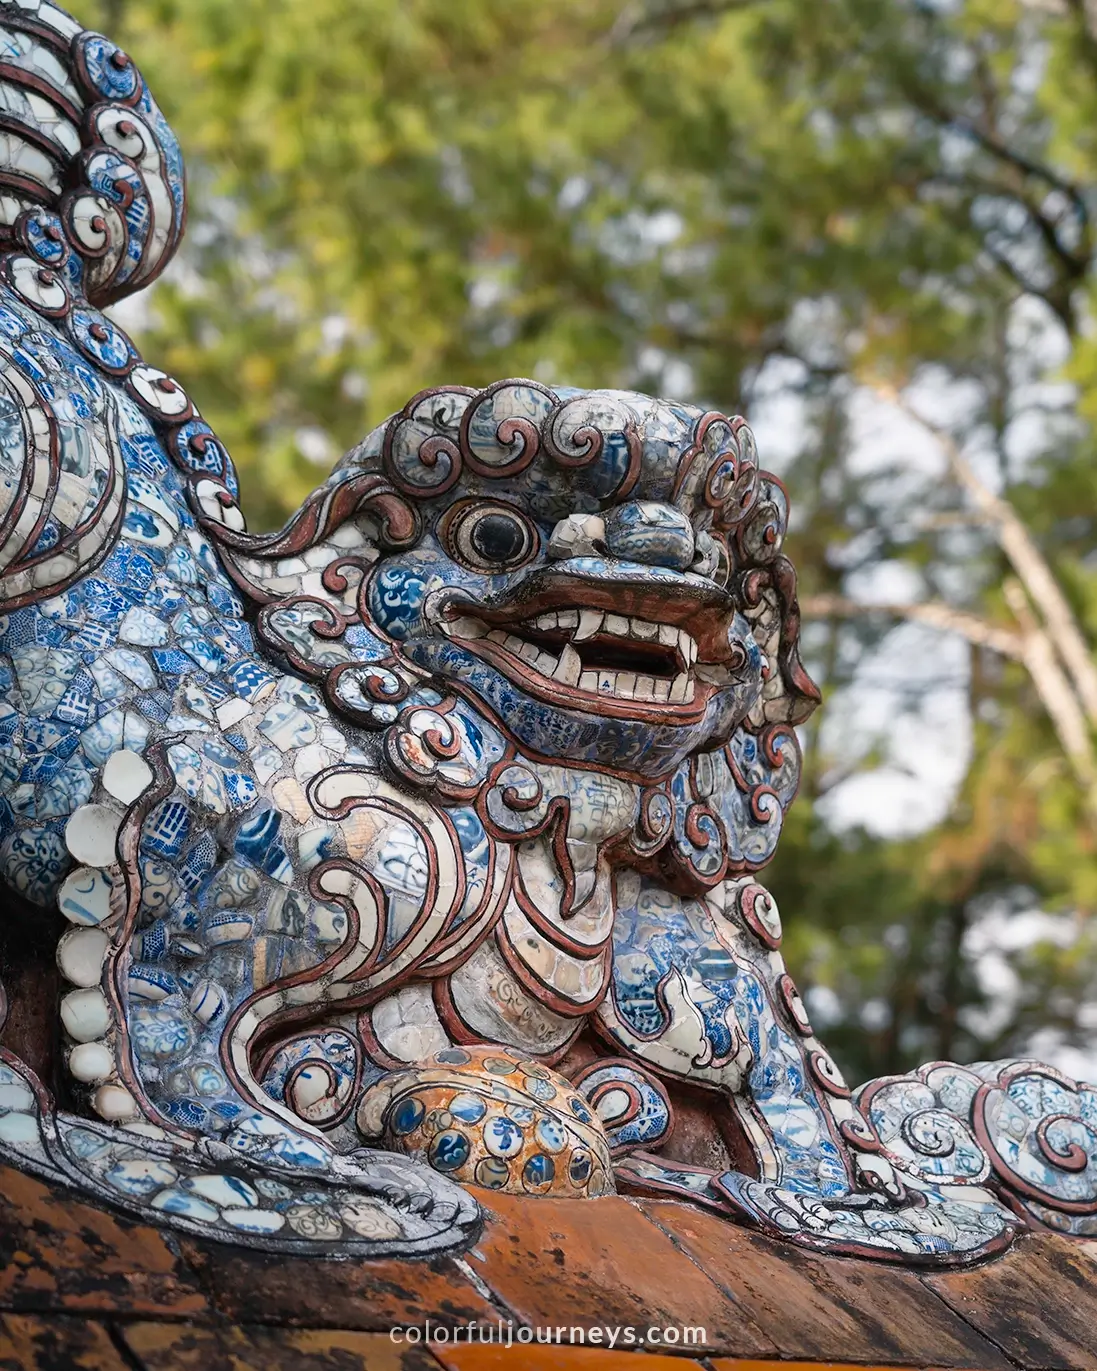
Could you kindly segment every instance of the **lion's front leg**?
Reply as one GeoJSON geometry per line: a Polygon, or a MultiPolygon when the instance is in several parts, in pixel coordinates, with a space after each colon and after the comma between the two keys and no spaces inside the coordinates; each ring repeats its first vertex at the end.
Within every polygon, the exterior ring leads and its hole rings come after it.
{"type": "Polygon", "coordinates": [[[756,1176],[731,1171],[705,1180],[696,1170],[640,1153],[618,1164],[619,1179],[641,1189],[683,1192],[714,1204],[720,1197],[751,1221],[806,1244],[874,1255],[943,1257],[993,1250],[1012,1236],[1013,1218],[986,1192],[973,1190],[961,1199],[901,1182],[835,1065],[813,1032],[780,951],[782,927],[773,897],[749,877],[726,881],[702,898],[680,896],[631,871],[618,876],[612,986],[598,1013],[599,1028],[628,1055],[659,1075],[707,1086],[741,1124],[753,1152],[756,1176]]]}
{"type": "Polygon", "coordinates": [[[861,1120],[839,1073],[814,1036],[779,951],[781,931],[775,904],[766,891],[748,878],[726,882],[701,899],[681,896],[628,871],[618,876],[612,987],[599,1011],[600,1025],[624,1050],[660,1074],[707,1086],[736,1117],[750,1141],[759,1177],[822,1196],[839,1195],[856,1183],[856,1173],[842,1134],[861,1120]]]}

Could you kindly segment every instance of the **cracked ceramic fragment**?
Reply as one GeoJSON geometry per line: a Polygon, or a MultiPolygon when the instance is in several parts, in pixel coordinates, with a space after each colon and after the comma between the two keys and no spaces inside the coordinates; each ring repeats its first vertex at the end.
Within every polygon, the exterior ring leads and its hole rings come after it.
{"type": "Polygon", "coordinates": [[[60,1008],[61,1020],[67,1034],[79,1044],[104,1036],[111,1024],[110,1011],[103,993],[96,989],[86,989],[71,992],[62,999],[60,1008]]]}

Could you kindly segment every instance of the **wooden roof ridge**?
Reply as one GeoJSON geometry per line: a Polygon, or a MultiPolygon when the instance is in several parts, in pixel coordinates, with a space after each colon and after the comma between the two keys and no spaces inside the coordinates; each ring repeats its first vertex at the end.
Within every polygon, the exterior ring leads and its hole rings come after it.
{"type": "Polygon", "coordinates": [[[497,1367],[621,1371],[698,1366],[714,1371],[780,1366],[953,1368],[958,1371],[1097,1371],[1097,1243],[1070,1241],[1052,1234],[1025,1234],[1006,1255],[973,1269],[939,1273],[804,1251],[675,1201],[611,1197],[595,1200],[521,1199],[480,1191],[487,1222],[473,1249],[423,1262],[293,1259],[172,1234],[128,1220],[71,1193],[7,1167],[0,1167],[0,1367],[113,1371],[352,1371],[488,1371],[497,1367]],[[519,1343],[527,1327],[553,1343],[519,1343]]]}

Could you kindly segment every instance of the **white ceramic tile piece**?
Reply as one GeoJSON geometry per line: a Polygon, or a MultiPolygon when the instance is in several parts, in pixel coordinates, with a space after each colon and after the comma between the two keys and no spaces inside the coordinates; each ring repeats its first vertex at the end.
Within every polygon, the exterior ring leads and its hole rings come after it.
{"type": "Polygon", "coordinates": [[[82,866],[68,876],[61,887],[58,898],[60,911],[70,922],[79,925],[98,925],[109,917],[112,885],[110,877],[102,870],[82,866]]]}
{"type": "Polygon", "coordinates": [[[93,1108],[99,1116],[109,1122],[125,1122],[137,1116],[138,1106],[133,1096],[124,1087],[107,1084],[99,1087],[92,1099],[93,1108]]]}
{"type": "Polygon", "coordinates": [[[73,857],[79,862],[88,866],[105,867],[116,861],[116,842],[122,816],[115,808],[101,804],[88,804],[80,807],[72,815],[65,828],[65,843],[73,857]]]}
{"type": "Polygon", "coordinates": [[[104,1081],[112,1074],[114,1067],[112,1054],[105,1044],[97,1042],[86,1042],[74,1047],[68,1058],[68,1069],[75,1079],[85,1083],[96,1083],[104,1081]]]}
{"type": "Polygon", "coordinates": [[[109,794],[127,806],[137,800],[153,781],[153,771],[138,753],[123,748],[109,758],[103,772],[103,783],[109,794]]]}
{"type": "Polygon", "coordinates": [[[103,1036],[111,1026],[111,1015],[106,999],[99,989],[83,989],[70,992],[61,1001],[61,1018],[66,1031],[77,1043],[90,1042],[103,1036]]]}
{"type": "Polygon", "coordinates": [[[103,966],[110,944],[108,935],[99,928],[74,929],[65,935],[58,944],[57,955],[58,966],[66,980],[79,987],[90,988],[98,985],[102,975],[103,966]]]}

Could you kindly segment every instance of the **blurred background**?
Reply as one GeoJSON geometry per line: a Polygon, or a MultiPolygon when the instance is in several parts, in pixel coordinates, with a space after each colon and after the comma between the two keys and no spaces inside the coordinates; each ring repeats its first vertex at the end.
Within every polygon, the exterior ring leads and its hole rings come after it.
{"type": "Polygon", "coordinates": [[[805,781],[768,880],[783,909],[788,957],[817,1026],[852,1081],[937,1057],[967,1061],[1030,1053],[1097,1079],[1097,667],[1097,454],[1092,423],[1097,417],[1097,15],[1085,0],[144,0],[68,0],[79,18],[130,48],[183,142],[191,180],[191,229],[164,282],[115,313],[154,361],[180,377],[239,464],[252,528],[276,527],[346,448],[423,386],[527,374],[548,383],[639,388],[749,416],[764,460],[790,487],[808,664],[827,701],[803,733],[805,781]]]}

